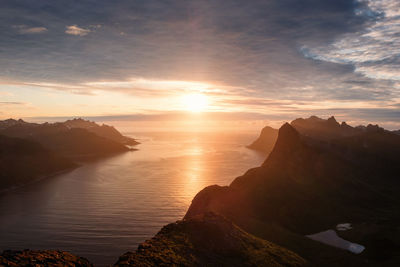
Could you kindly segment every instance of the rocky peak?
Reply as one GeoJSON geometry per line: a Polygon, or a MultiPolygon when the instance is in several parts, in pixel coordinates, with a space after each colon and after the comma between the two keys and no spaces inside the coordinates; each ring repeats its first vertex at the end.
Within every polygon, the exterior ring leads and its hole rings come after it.
{"type": "Polygon", "coordinates": [[[294,127],[288,123],[286,123],[279,129],[278,136],[278,137],[274,147],[267,161],[276,160],[280,160],[284,158],[286,154],[287,155],[301,148],[303,144],[302,144],[300,135],[294,127]]]}
{"type": "Polygon", "coordinates": [[[331,117],[327,119],[327,123],[330,125],[335,126],[339,126],[339,124],[335,118],[336,117],[332,116],[331,117]]]}
{"type": "Polygon", "coordinates": [[[366,128],[366,131],[369,132],[382,132],[385,130],[382,128],[378,126],[380,125],[376,125],[368,124],[366,128]]]}

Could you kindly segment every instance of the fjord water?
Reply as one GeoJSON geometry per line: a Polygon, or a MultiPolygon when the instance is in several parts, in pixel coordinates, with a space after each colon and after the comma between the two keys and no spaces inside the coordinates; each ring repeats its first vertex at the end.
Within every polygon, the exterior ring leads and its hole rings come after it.
{"type": "Polygon", "coordinates": [[[206,186],[214,184],[227,185],[236,177],[244,173],[247,169],[260,165],[266,156],[250,150],[244,147],[256,138],[257,133],[188,132],[171,133],[153,132],[130,135],[138,139],[142,144],[138,146],[139,151],[132,151],[88,163],[67,173],[0,195],[0,250],[11,249],[56,249],[68,251],[87,258],[98,266],[113,264],[120,255],[129,250],[135,250],[138,244],[152,237],[163,226],[182,218],[196,193],[206,186]]]}

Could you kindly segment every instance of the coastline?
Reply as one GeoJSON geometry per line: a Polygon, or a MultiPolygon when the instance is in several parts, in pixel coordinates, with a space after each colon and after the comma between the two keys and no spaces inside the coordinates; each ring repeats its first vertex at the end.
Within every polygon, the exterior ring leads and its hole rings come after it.
{"type": "Polygon", "coordinates": [[[84,155],[76,155],[71,157],[72,161],[72,166],[68,168],[58,171],[46,175],[42,175],[36,178],[34,178],[30,181],[25,183],[20,184],[11,186],[0,190],[0,195],[4,194],[5,193],[10,192],[41,181],[66,173],[67,173],[84,165],[91,162],[103,159],[124,153],[129,152],[137,151],[138,149],[127,147],[128,149],[125,151],[103,155],[88,154],[84,155]]]}
{"type": "Polygon", "coordinates": [[[7,188],[0,190],[0,196],[3,194],[14,191],[29,185],[40,182],[41,181],[66,173],[67,173],[82,166],[82,164],[74,163],[75,166],[72,166],[68,168],[58,171],[46,175],[42,175],[36,178],[34,178],[30,181],[25,183],[20,184],[11,186],[7,188]]]}

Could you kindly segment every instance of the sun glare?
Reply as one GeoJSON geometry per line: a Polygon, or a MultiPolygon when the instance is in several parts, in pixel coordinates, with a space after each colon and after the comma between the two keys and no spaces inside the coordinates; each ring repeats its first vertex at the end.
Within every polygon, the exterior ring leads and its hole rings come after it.
{"type": "Polygon", "coordinates": [[[204,111],[207,107],[208,103],[208,101],[207,97],[203,94],[199,93],[192,93],[194,94],[189,94],[184,96],[183,98],[183,102],[187,110],[193,112],[200,112],[204,111]]]}

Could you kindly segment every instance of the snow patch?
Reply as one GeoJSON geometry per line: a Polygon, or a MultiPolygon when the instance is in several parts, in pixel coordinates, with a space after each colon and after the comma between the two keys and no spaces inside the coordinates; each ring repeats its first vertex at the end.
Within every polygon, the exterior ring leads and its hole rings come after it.
{"type": "Polygon", "coordinates": [[[352,229],[352,225],[349,223],[344,223],[340,224],[337,224],[336,229],[339,231],[344,231],[352,229]]]}
{"type": "Polygon", "coordinates": [[[328,245],[346,250],[356,254],[359,254],[364,251],[365,247],[359,244],[353,243],[342,238],[338,236],[336,232],[335,231],[330,229],[330,230],[325,231],[318,233],[310,235],[305,236],[311,239],[322,243],[328,245]]]}

